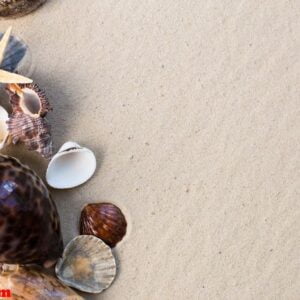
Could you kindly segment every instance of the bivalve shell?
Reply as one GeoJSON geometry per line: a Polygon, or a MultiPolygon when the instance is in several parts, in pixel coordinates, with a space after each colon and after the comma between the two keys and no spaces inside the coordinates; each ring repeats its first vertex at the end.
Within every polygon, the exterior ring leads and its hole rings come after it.
{"type": "Polygon", "coordinates": [[[64,284],[82,291],[90,293],[99,293],[108,288],[112,283],[116,275],[116,262],[111,250],[102,240],[90,235],[81,235],[74,238],[66,247],[64,251],[63,256],[58,262],[55,270],[58,277],[64,284]]]}
{"type": "Polygon", "coordinates": [[[81,213],[80,224],[80,233],[87,235],[93,235],[103,240],[107,244],[111,247],[115,247],[117,243],[121,241],[126,234],[127,224],[125,217],[121,210],[115,205],[111,203],[92,203],[94,204],[89,204],[84,207],[81,213]]]}
{"type": "Polygon", "coordinates": [[[60,149],[57,154],[54,155],[49,164],[46,174],[46,180],[49,185],[54,188],[61,189],[66,189],[78,186],[82,184],[91,178],[94,173],[96,169],[96,159],[94,153],[89,149],[81,146],[74,142],[66,142],[60,149]]]}

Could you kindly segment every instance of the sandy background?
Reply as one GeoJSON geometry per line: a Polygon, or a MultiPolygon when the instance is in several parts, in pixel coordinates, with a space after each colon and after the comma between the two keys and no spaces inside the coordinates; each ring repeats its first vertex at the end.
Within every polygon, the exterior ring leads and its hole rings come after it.
{"type": "MultiPolygon", "coordinates": [[[[100,1],[51,0],[34,14],[15,20],[1,21],[0,28],[3,32],[9,24],[14,26],[14,33],[26,40],[31,47],[36,67],[33,77],[47,92],[55,109],[50,116],[56,149],[67,140],[74,140],[93,149],[100,165],[93,179],[83,186],[69,191],[52,191],[61,215],[65,243],[76,235],[80,210],[85,203],[106,200],[120,205],[127,214],[130,229],[126,239],[116,250],[119,263],[119,275],[112,287],[99,296],[90,299],[160,299],[272,299],[295,300],[300,298],[299,253],[300,249],[299,180],[299,156],[300,2],[296,0],[256,1],[180,0],[104,0],[100,1]]],[[[9,151],[44,174],[46,163],[38,157],[17,148],[9,151]]]]}

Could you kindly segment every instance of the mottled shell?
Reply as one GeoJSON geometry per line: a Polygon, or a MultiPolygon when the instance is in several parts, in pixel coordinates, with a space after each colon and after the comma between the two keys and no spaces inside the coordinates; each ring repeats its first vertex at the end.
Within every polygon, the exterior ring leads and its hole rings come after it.
{"type": "Polygon", "coordinates": [[[12,299],[35,300],[52,300],[56,299],[83,300],[83,298],[78,295],[71,289],[63,284],[55,277],[45,273],[41,269],[30,267],[32,268],[18,266],[14,269],[8,269],[5,265],[1,268],[0,277],[0,287],[3,289],[7,289],[7,293],[11,295],[12,299]]]}
{"type": "MultiPolygon", "coordinates": [[[[33,69],[32,56],[28,46],[23,40],[16,36],[10,36],[5,51],[3,59],[0,65],[0,69],[7,71],[21,74],[25,76],[31,76],[33,69]]],[[[0,33],[0,41],[2,38],[4,33],[0,33]]]]}
{"type": "Polygon", "coordinates": [[[107,244],[111,247],[115,247],[117,243],[121,241],[126,234],[127,224],[125,217],[121,210],[113,204],[109,203],[93,203],[85,206],[81,213],[80,224],[80,233],[84,235],[93,235],[103,240],[107,244]]]}
{"type": "Polygon", "coordinates": [[[0,17],[19,17],[27,14],[33,11],[39,7],[41,5],[47,1],[45,0],[0,0],[0,17]]]}
{"type": "Polygon", "coordinates": [[[22,84],[18,85],[14,84],[7,85],[6,90],[10,98],[10,102],[12,106],[13,113],[11,115],[8,122],[8,130],[14,144],[23,143],[28,150],[35,151],[41,154],[45,158],[51,158],[53,151],[51,133],[51,126],[45,116],[51,109],[51,107],[43,91],[35,84],[22,84]]]}
{"type": "Polygon", "coordinates": [[[63,248],[60,226],[59,216],[54,202],[51,197],[47,188],[41,179],[28,167],[22,164],[16,159],[11,157],[0,155],[0,262],[11,264],[29,264],[34,263],[49,266],[57,261],[58,257],[62,254],[63,248]]]}
{"type": "Polygon", "coordinates": [[[80,235],[73,239],[67,246],[64,251],[63,257],[58,262],[56,266],[56,274],[63,283],[69,286],[88,293],[100,293],[111,285],[116,275],[116,262],[110,248],[102,241],[94,236],[80,235]]]}

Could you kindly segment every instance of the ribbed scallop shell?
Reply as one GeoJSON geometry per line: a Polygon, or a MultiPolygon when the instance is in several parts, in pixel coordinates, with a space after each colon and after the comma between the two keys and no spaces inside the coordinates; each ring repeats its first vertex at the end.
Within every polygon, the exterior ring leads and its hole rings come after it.
{"type": "Polygon", "coordinates": [[[107,244],[111,247],[115,247],[117,243],[121,241],[126,234],[127,224],[125,217],[121,210],[113,204],[109,203],[93,203],[85,206],[81,213],[80,224],[80,233],[87,235],[93,235],[103,240],[107,244]]]}
{"type": "Polygon", "coordinates": [[[34,118],[28,115],[22,113],[16,112],[17,113],[12,113],[7,123],[9,132],[12,139],[13,144],[16,144],[20,142],[24,144],[27,149],[31,151],[35,151],[41,154],[45,158],[49,159],[52,155],[53,149],[51,135],[51,126],[48,122],[46,118],[34,118]]]}
{"type": "Polygon", "coordinates": [[[9,289],[11,294],[12,299],[35,300],[52,300],[56,299],[83,300],[83,298],[76,294],[73,290],[68,287],[64,285],[55,277],[45,273],[41,270],[37,268],[31,268],[18,266],[15,270],[6,269],[6,266],[3,266],[0,270],[3,269],[0,273],[0,285],[1,289],[9,289]]]}
{"type": "MultiPolygon", "coordinates": [[[[16,36],[10,36],[8,43],[6,47],[3,59],[0,65],[0,69],[2,69],[6,71],[13,72],[21,74],[25,76],[31,76],[33,70],[32,57],[29,49],[25,42],[16,36]]],[[[2,38],[4,33],[0,33],[0,41],[2,38]]]]}
{"type": "Polygon", "coordinates": [[[47,1],[45,0],[0,0],[0,17],[19,17],[27,14],[33,11],[39,7],[41,5],[47,1]]]}
{"type": "Polygon", "coordinates": [[[22,164],[16,158],[0,155],[0,263],[15,264],[29,264],[33,263],[40,264],[47,266],[56,262],[58,258],[62,253],[63,249],[59,217],[55,204],[51,197],[47,188],[41,179],[28,167],[22,164]]]}
{"type": "Polygon", "coordinates": [[[58,262],[56,266],[56,274],[63,283],[69,286],[85,292],[94,293],[99,293],[111,285],[116,275],[116,262],[110,248],[101,240],[93,236],[85,235],[80,235],[73,239],[66,247],[64,251],[63,256],[58,262]]]}

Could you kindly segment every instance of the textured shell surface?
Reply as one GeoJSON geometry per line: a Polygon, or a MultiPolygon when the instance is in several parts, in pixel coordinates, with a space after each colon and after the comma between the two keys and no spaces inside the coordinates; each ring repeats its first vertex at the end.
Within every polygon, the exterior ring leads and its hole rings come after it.
{"type": "Polygon", "coordinates": [[[117,243],[121,241],[126,234],[127,224],[125,217],[121,210],[115,205],[111,203],[92,203],[85,206],[81,212],[80,225],[80,234],[85,235],[93,235],[99,238],[111,247],[115,247],[117,243]]]}
{"type": "Polygon", "coordinates": [[[45,0],[0,0],[0,17],[19,17],[27,14],[33,11],[39,7],[41,5],[47,1],[45,0]]]}
{"type": "Polygon", "coordinates": [[[51,197],[47,188],[41,179],[28,167],[22,164],[16,159],[8,156],[0,155],[0,262],[10,264],[42,264],[45,266],[49,266],[57,261],[58,257],[62,254],[63,248],[61,233],[59,216],[54,202],[51,197]]]}
{"type": "Polygon", "coordinates": [[[48,159],[51,158],[53,150],[51,132],[51,127],[48,121],[45,117],[48,111],[52,110],[52,109],[43,91],[35,84],[21,84],[19,85],[11,84],[7,86],[6,90],[9,96],[13,111],[8,120],[8,130],[14,144],[23,143],[28,150],[40,153],[43,157],[48,159]]]}
{"type": "MultiPolygon", "coordinates": [[[[0,69],[11,72],[15,72],[27,76],[31,76],[33,71],[32,56],[28,46],[23,40],[16,36],[10,36],[8,43],[6,47],[3,59],[0,65],[0,69]]],[[[0,33],[0,41],[2,38],[4,33],[0,33]]]]}
{"type": "Polygon", "coordinates": [[[57,154],[54,155],[49,164],[47,170],[46,174],[46,178],[47,182],[51,187],[59,189],[65,189],[75,187],[80,185],[84,183],[90,179],[93,175],[96,169],[96,158],[94,154],[90,149],[82,147],[74,142],[66,142],[60,149],[57,154]]]}
{"type": "Polygon", "coordinates": [[[8,129],[7,122],[9,118],[8,116],[8,112],[1,106],[0,107],[0,150],[4,148],[4,146],[8,143],[9,135],[8,129]]]}
{"type": "Polygon", "coordinates": [[[11,293],[11,299],[38,300],[59,300],[63,299],[74,300],[83,300],[83,298],[76,294],[73,290],[61,283],[58,279],[51,275],[45,273],[40,269],[38,268],[18,266],[16,269],[6,269],[5,264],[0,270],[0,287],[10,289],[11,293]]]}
{"type": "Polygon", "coordinates": [[[102,240],[90,235],[81,235],[74,238],[66,247],[64,251],[63,256],[58,262],[56,266],[56,274],[63,283],[69,286],[88,293],[100,293],[111,285],[116,275],[116,262],[111,250],[102,240]]]}

